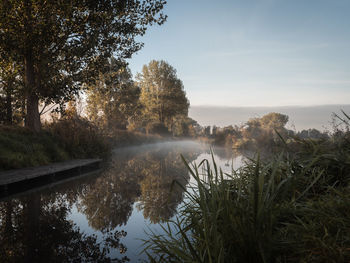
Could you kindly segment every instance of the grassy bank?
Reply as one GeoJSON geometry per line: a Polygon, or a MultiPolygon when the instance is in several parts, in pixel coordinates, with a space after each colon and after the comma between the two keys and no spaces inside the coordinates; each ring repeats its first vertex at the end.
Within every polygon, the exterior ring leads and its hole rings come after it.
{"type": "Polygon", "coordinates": [[[42,165],[54,162],[66,160],[69,158],[69,154],[57,141],[49,132],[42,132],[38,134],[33,133],[25,128],[19,127],[0,126],[0,170],[12,169],[17,168],[42,165]]]}
{"type": "Polygon", "coordinates": [[[65,120],[45,126],[40,133],[34,133],[24,127],[14,126],[0,126],[0,170],[14,169],[19,168],[44,165],[51,163],[63,161],[71,159],[82,158],[104,157],[108,155],[110,148],[105,138],[101,137],[97,129],[86,122],[79,120],[65,120]]]}
{"type": "Polygon", "coordinates": [[[228,175],[223,173],[215,164],[211,166],[205,159],[200,165],[187,166],[196,183],[187,193],[187,203],[182,207],[178,221],[170,221],[164,228],[166,235],[151,234],[145,245],[151,261],[156,262],[350,262],[350,132],[339,133],[326,140],[299,140],[287,146],[267,161],[262,161],[258,157],[228,175]]]}
{"type": "Polygon", "coordinates": [[[158,142],[171,139],[169,137],[165,137],[158,135],[147,134],[122,130],[116,130],[107,132],[100,129],[87,120],[76,118],[78,119],[66,119],[45,125],[40,133],[34,133],[24,127],[14,126],[0,126],[0,170],[4,170],[35,166],[45,165],[50,163],[63,161],[71,159],[86,158],[96,158],[94,157],[105,158],[110,154],[112,148],[158,142]]]}

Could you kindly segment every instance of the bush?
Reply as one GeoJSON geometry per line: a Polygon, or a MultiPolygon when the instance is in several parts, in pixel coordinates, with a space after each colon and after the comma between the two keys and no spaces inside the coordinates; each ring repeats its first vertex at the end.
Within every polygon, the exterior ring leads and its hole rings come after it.
{"type": "Polygon", "coordinates": [[[98,128],[86,120],[78,118],[70,119],[65,119],[57,121],[48,125],[47,128],[50,133],[54,136],[59,139],[59,142],[72,158],[84,158],[101,157],[105,156],[110,152],[110,148],[106,138],[99,132],[98,128]]]}
{"type": "Polygon", "coordinates": [[[159,135],[166,136],[170,135],[170,133],[168,129],[163,123],[157,122],[152,122],[147,124],[146,129],[147,134],[157,134],[159,135]]]}

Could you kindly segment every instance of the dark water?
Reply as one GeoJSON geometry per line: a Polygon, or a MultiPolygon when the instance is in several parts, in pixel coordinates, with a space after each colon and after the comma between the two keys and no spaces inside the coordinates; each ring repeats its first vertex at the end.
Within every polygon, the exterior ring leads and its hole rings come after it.
{"type": "MultiPolygon", "coordinates": [[[[55,186],[48,186],[40,189],[1,200],[0,205],[0,262],[79,262],[83,261],[96,262],[108,262],[111,258],[116,262],[142,262],[147,258],[142,251],[142,239],[147,239],[145,232],[150,230],[162,233],[159,223],[175,216],[176,212],[184,197],[184,190],[172,182],[175,180],[185,186],[189,183],[190,178],[180,156],[181,153],[189,161],[199,162],[204,158],[211,158],[208,146],[189,141],[182,141],[116,149],[107,167],[102,173],[84,176],[55,186]]],[[[217,163],[229,172],[232,164],[237,168],[242,160],[240,156],[232,158],[231,153],[223,149],[215,149],[215,155],[217,163]]]]}

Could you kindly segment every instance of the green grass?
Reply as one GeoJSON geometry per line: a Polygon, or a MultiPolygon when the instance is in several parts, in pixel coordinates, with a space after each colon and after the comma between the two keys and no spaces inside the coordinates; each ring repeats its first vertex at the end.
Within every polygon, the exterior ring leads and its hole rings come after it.
{"type": "Polygon", "coordinates": [[[16,126],[0,126],[0,170],[4,170],[43,165],[55,162],[64,161],[70,159],[105,157],[110,153],[110,147],[105,137],[100,134],[97,128],[86,121],[82,120],[73,120],[67,119],[45,126],[40,133],[34,133],[25,128],[16,126]]]}
{"type": "Polygon", "coordinates": [[[68,153],[57,143],[58,139],[54,137],[47,132],[44,131],[38,134],[33,133],[26,129],[21,127],[16,127],[0,126],[0,170],[19,168],[23,167],[43,165],[53,162],[67,160],[69,157],[68,153]]]}

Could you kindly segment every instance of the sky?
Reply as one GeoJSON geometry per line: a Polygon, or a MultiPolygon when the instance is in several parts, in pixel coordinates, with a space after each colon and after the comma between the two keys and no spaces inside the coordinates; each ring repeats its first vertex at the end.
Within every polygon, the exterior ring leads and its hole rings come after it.
{"type": "Polygon", "coordinates": [[[183,0],[169,0],[163,12],[168,15],[167,22],[161,26],[152,26],[140,40],[144,43],[144,47],[128,61],[134,75],[141,70],[143,65],[153,59],[166,61],[176,69],[178,77],[182,80],[191,105],[232,106],[236,107],[247,106],[276,106],[299,105],[350,104],[350,0],[183,0]]]}

